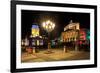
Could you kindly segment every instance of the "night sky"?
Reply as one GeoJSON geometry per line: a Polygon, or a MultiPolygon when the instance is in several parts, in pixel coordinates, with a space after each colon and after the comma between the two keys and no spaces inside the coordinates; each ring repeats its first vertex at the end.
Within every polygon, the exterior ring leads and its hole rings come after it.
{"type": "Polygon", "coordinates": [[[50,20],[54,22],[55,24],[55,28],[54,29],[50,34],[50,38],[52,39],[60,36],[62,31],[63,31],[65,26],[69,24],[70,20],[72,20],[74,22],[79,22],[80,23],[80,27],[83,28],[91,29],[90,28],[90,14],[88,13],[79,13],[65,12],[58,12],[44,11],[34,11],[26,10],[22,10],[21,13],[21,22],[22,20],[21,25],[22,23],[21,28],[22,39],[26,37],[27,36],[28,38],[31,33],[31,30],[32,24],[38,24],[40,28],[40,35],[47,35],[47,32],[43,29],[42,24],[43,21],[50,20]]]}

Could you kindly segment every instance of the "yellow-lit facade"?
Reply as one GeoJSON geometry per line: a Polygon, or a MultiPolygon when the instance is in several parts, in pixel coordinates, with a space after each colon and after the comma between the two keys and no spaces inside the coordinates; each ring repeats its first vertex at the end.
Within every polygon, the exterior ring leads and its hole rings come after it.
{"type": "Polygon", "coordinates": [[[36,25],[32,25],[32,27],[31,31],[32,37],[40,36],[39,35],[39,27],[36,25]]]}
{"type": "Polygon", "coordinates": [[[64,32],[62,32],[61,37],[63,41],[63,42],[67,42],[76,41],[77,40],[79,35],[80,25],[79,23],[72,23],[74,22],[70,23],[66,26],[65,25],[64,32]]]}
{"type": "Polygon", "coordinates": [[[62,37],[63,42],[67,42],[76,41],[76,40],[78,36],[78,32],[74,30],[70,30],[68,31],[62,32],[61,36],[62,35],[61,39],[62,37]]]}
{"type": "Polygon", "coordinates": [[[64,31],[65,31],[69,29],[76,30],[80,30],[80,24],[78,23],[72,23],[68,24],[66,27],[65,25],[64,31]]]}
{"type": "Polygon", "coordinates": [[[32,28],[32,37],[39,36],[39,29],[37,28],[32,28]]]}

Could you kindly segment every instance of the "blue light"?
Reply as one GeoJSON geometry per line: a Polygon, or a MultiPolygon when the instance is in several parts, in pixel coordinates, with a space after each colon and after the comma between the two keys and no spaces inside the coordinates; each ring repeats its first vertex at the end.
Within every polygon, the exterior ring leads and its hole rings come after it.
{"type": "Polygon", "coordinates": [[[39,28],[39,26],[37,25],[32,25],[32,28],[39,28]]]}

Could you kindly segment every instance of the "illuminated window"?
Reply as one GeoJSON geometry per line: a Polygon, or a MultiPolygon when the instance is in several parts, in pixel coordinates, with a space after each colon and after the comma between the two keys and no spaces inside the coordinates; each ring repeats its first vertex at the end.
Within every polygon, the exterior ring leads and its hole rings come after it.
{"type": "Polygon", "coordinates": [[[37,46],[39,46],[39,40],[37,40],[37,46]]]}

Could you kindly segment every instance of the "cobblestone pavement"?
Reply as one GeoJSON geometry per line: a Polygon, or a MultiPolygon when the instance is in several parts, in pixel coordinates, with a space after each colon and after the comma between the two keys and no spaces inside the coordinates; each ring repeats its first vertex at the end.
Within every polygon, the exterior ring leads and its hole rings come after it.
{"type": "Polygon", "coordinates": [[[52,52],[48,54],[47,54],[45,49],[45,51],[41,51],[37,53],[30,54],[26,53],[22,53],[21,59],[22,63],[27,62],[41,62],[54,61],[61,61],[74,60],[85,60],[90,58],[90,53],[89,52],[81,51],[69,51],[65,53],[64,54],[63,50],[53,49],[51,50],[52,52]]]}

